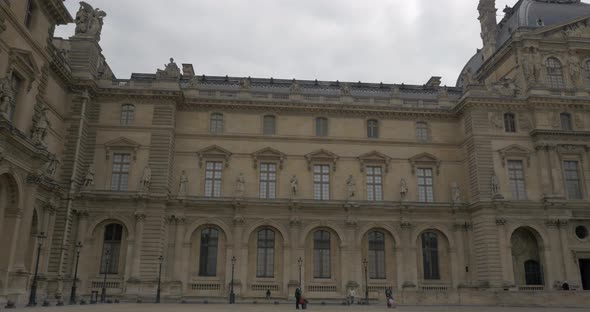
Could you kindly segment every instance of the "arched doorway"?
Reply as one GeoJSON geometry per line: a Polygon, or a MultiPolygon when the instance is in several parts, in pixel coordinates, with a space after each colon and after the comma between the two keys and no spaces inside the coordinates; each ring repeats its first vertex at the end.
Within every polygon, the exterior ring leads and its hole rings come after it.
{"type": "Polygon", "coordinates": [[[543,263],[540,255],[541,245],[540,243],[541,239],[537,232],[532,229],[524,227],[520,227],[513,232],[511,238],[511,246],[513,267],[515,282],[516,285],[525,285],[529,286],[544,285],[543,263]]]}

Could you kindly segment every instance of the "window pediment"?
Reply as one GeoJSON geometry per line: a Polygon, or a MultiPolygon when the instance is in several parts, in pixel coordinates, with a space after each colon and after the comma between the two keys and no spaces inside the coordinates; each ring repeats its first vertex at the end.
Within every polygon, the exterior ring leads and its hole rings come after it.
{"type": "Polygon", "coordinates": [[[376,151],[372,151],[372,152],[367,153],[357,157],[360,163],[361,167],[361,172],[363,172],[366,164],[379,164],[384,165],[385,171],[386,172],[388,172],[390,163],[391,161],[391,157],[376,151]]]}
{"type": "Polygon", "coordinates": [[[216,159],[221,160],[225,163],[225,167],[229,167],[229,161],[232,153],[216,145],[211,146],[196,152],[199,159],[199,167],[202,168],[205,159],[216,159]]]}
{"type": "Polygon", "coordinates": [[[412,174],[415,174],[415,171],[416,167],[422,166],[426,166],[435,167],[436,169],[436,174],[439,175],[440,173],[440,168],[441,160],[434,156],[428,153],[423,153],[418,155],[417,155],[409,159],[409,161],[411,165],[411,170],[412,174]]]}
{"type": "Polygon", "coordinates": [[[336,170],[336,163],[339,157],[335,154],[329,151],[322,149],[319,150],[305,155],[305,158],[308,164],[308,170],[312,171],[311,170],[313,161],[314,162],[327,162],[331,163],[334,171],[336,170]]]}
{"type": "Polygon", "coordinates": [[[32,87],[32,84],[36,79],[40,72],[40,71],[32,55],[32,52],[16,48],[13,48],[10,50],[9,61],[10,66],[9,71],[16,69],[16,71],[26,76],[24,78],[28,80],[27,91],[30,91],[32,87]]]}
{"type": "Polygon", "coordinates": [[[527,163],[527,166],[530,166],[530,159],[531,151],[527,149],[516,144],[515,144],[508,146],[498,151],[500,155],[502,163],[502,166],[505,167],[507,158],[512,157],[525,158],[527,163]]]}
{"type": "Polygon", "coordinates": [[[275,149],[268,147],[265,148],[255,152],[252,154],[254,170],[258,167],[259,162],[265,160],[277,161],[279,164],[279,169],[283,169],[284,160],[286,159],[286,155],[283,153],[275,149]]]}
{"type": "Polygon", "coordinates": [[[127,150],[132,152],[132,156],[133,160],[136,160],[137,154],[138,149],[140,148],[140,144],[130,139],[124,137],[120,137],[104,144],[106,152],[106,159],[109,159],[111,155],[113,150],[127,150]]]}
{"type": "Polygon", "coordinates": [[[557,151],[560,156],[567,155],[575,155],[582,156],[584,155],[587,148],[583,145],[567,144],[558,144],[556,148],[557,151]]]}

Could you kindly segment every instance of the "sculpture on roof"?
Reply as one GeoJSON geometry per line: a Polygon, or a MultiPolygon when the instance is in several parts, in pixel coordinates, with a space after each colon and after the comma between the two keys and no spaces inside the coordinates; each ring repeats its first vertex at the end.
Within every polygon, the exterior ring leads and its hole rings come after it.
{"type": "Polygon", "coordinates": [[[176,63],[174,62],[174,58],[170,58],[170,62],[167,64],[165,64],[165,69],[163,70],[158,69],[156,73],[156,77],[157,79],[166,78],[173,78],[177,79],[180,78],[181,74],[180,69],[176,63]]]}
{"type": "Polygon", "coordinates": [[[76,15],[75,24],[76,22],[75,36],[79,36],[92,37],[99,41],[102,28],[103,24],[103,20],[107,15],[106,13],[98,8],[95,9],[90,5],[82,0],[80,3],[80,8],[76,15]]]}
{"type": "Polygon", "coordinates": [[[290,93],[293,94],[297,94],[301,93],[301,88],[298,82],[294,79],[290,87],[290,93]]]}
{"type": "Polygon", "coordinates": [[[251,85],[251,81],[250,77],[242,79],[241,79],[239,83],[240,83],[240,90],[245,91],[250,89],[251,85]]]}
{"type": "Polygon", "coordinates": [[[347,83],[343,83],[341,87],[341,96],[351,96],[351,91],[349,85],[347,83]]]}

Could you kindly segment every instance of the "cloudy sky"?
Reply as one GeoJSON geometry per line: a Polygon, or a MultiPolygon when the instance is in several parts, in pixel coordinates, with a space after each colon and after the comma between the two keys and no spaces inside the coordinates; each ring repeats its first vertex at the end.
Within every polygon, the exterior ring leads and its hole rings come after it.
{"type": "MultiPolygon", "coordinates": [[[[192,63],[197,74],[351,81],[422,84],[431,76],[443,76],[443,84],[454,85],[459,72],[481,43],[476,0],[155,0],[85,0],[90,4],[107,12],[102,33],[101,46],[109,64],[118,78],[128,78],[132,72],[154,73],[166,63],[171,56],[179,63],[192,63]]],[[[57,27],[56,36],[69,37],[74,34],[74,25],[57,27]]],[[[518,0],[496,0],[500,20],[505,5],[513,5],[518,0]]],[[[79,7],[78,0],[65,0],[66,5],[74,17],[79,7]]]]}

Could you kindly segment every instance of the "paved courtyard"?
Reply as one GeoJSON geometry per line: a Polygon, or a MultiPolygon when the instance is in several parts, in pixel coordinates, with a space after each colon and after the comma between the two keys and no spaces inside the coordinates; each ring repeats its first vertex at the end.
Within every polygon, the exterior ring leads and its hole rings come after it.
{"type": "MultiPolygon", "coordinates": [[[[201,311],[224,312],[234,311],[245,312],[267,312],[295,311],[294,307],[286,304],[275,305],[269,304],[239,304],[235,305],[221,304],[157,304],[144,304],[120,304],[98,305],[74,306],[52,307],[23,308],[7,310],[0,308],[0,311],[17,311],[21,310],[32,311],[46,311],[50,312],[73,311],[102,312],[137,312],[184,312],[201,311]]],[[[588,311],[588,308],[570,308],[538,307],[500,307],[478,306],[402,306],[395,309],[388,310],[382,305],[359,306],[319,305],[310,305],[307,310],[320,311],[337,311],[341,312],[352,311],[397,311],[434,312],[461,311],[492,312],[506,312],[510,311],[521,312],[541,312],[545,311],[550,312],[566,312],[588,311]]]]}

